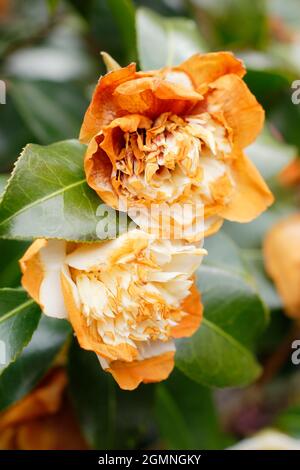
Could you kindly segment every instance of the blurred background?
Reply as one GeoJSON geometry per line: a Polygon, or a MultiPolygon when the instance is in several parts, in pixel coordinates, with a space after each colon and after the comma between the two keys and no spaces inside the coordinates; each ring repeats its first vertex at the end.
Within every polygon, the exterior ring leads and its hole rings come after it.
{"type": "MultiPolygon", "coordinates": [[[[85,390],[81,390],[82,398],[74,401],[87,445],[77,439],[76,446],[135,448],[158,446],[162,448],[224,448],[269,427],[300,440],[300,371],[291,361],[291,341],[300,335],[298,324],[284,314],[285,307],[274,285],[265,272],[262,247],[266,233],[279,221],[299,210],[300,164],[298,158],[300,146],[300,105],[292,102],[293,84],[300,76],[300,0],[133,0],[0,0],[0,78],[6,84],[6,104],[0,104],[0,193],[15,161],[25,145],[30,142],[44,145],[64,139],[77,138],[83,116],[98,78],[105,71],[99,51],[106,51],[123,66],[134,60],[143,68],[160,67],[162,61],[159,41],[167,40],[171,34],[176,56],[183,58],[195,52],[230,50],[245,61],[248,71],[245,81],[266,110],[266,126],[258,140],[247,151],[275,193],[276,201],[272,208],[253,223],[242,225],[226,223],[221,234],[207,241],[207,246],[229,270],[226,254],[229,248],[246,268],[248,277],[259,292],[269,316],[268,326],[252,346],[264,368],[263,374],[257,383],[245,388],[209,389],[192,381],[176,370],[168,382],[157,387],[146,386],[130,394],[104,390],[96,384],[90,400],[104,393],[115,394],[115,413],[119,438],[115,440],[96,422],[91,419],[92,410],[86,410],[82,402],[85,390]]],[[[20,278],[17,261],[28,243],[0,240],[0,287],[19,286],[20,278]]],[[[85,372],[86,384],[93,383],[94,363],[85,372]]],[[[74,360],[85,363],[78,351],[73,351],[74,360]]],[[[8,407],[0,392],[0,410],[8,407]]],[[[107,412],[96,403],[97,416],[107,412]]],[[[24,397],[25,393],[20,392],[15,399],[24,397]]],[[[0,389],[6,379],[0,378],[0,389]]],[[[75,443],[65,443],[72,449],[75,443]]]]}

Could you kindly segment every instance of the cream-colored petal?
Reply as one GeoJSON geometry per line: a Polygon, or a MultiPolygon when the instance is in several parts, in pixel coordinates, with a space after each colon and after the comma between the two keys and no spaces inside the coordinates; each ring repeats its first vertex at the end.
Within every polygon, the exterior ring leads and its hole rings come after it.
{"type": "Polygon", "coordinates": [[[69,266],[81,270],[93,270],[93,268],[104,266],[108,266],[115,260],[124,253],[133,257],[134,257],[134,250],[140,241],[146,246],[147,242],[151,236],[137,229],[134,229],[129,232],[123,234],[117,238],[93,244],[87,244],[81,245],[71,253],[67,257],[66,261],[69,266]]]}
{"type": "Polygon", "coordinates": [[[66,242],[61,240],[49,240],[46,246],[41,249],[40,254],[41,263],[44,267],[44,277],[40,287],[39,298],[40,296],[40,302],[43,306],[43,312],[48,316],[58,318],[67,318],[67,312],[65,306],[61,284],[61,272],[64,265],[66,254],[66,242]]]}

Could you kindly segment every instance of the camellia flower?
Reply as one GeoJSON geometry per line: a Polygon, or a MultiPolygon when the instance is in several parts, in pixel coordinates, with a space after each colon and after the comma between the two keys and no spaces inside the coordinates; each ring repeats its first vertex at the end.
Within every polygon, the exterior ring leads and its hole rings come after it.
{"type": "Polygon", "coordinates": [[[193,282],[193,275],[200,263],[205,250],[181,241],[157,240],[148,233],[135,229],[115,239],[93,244],[76,244],[58,240],[36,240],[31,246],[20,261],[23,274],[22,285],[39,304],[46,315],[69,319],[82,348],[94,351],[98,356],[102,367],[111,373],[122,389],[134,389],[142,382],[154,382],[166,379],[174,367],[174,339],[192,335],[201,323],[202,307],[199,294],[193,282]]]}
{"type": "MultiPolygon", "coordinates": [[[[229,52],[197,54],[176,67],[166,67],[160,70],[137,73],[135,63],[115,70],[100,78],[82,125],[80,136],[82,142],[89,144],[85,158],[85,169],[88,183],[105,203],[116,209],[128,211],[129,216],[144,230],[155,230],[162,225],[159,218],[164,219],[168,214],[168,225],[172,226],[172,232],[180,228],[183,235],[177,237],[192,241],[202,237],[200,219],[206,219],[203,228],[206,235],[216,232],[220,227],[224,219],[241,222],[248,222],[260,214],[273,201],[273,197],[258,171],[243,153],[243,149],[253,142],[260,131],[264,121],[264,111],[242,80],[245,70],[242,63],[229,52]],[[163,208],[161,215],[153,215],[153,204],[163,208]],[[189,215],[179,209],[185,206],[192,208],[189,215]]],[[[164,237],[164,231],[159,231],[159,237],[164,237]]]]}
{"type": "Polygon", "coordinates": [[[87,446],[81,434],[78,426],[74,418],[70,405],[66,399],[65,392],[67,381],[65,371],[61,368],[55,368],[47,374],[47,375],[35,389],[15,404],[0,414],[0,450],[78,450],[87,449],[87,446]]]}
{"type": "Polygon", "coordinates": [[[275,224],[267,234],[264,243],[264,252],[265,266],[268,273],[273,280],[282,299],[287,313],[293,317],[300,318],[300,214],[295,214],[275,224]]]}
{"type": "Polygon", "coordinates": [[[292,161],[289,165],[284,168],[279,175],[279,179],[281,184],[285,186],[298,186],[299,188],[300,182],[300,158],[296,158],[296,159],[292,161]]]}

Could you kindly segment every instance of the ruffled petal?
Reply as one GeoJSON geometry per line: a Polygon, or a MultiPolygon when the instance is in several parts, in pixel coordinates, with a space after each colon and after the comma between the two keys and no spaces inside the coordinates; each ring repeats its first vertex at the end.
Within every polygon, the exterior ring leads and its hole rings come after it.
{"type": "Polygon", "coordinates": [[[243,63],[230,52],[215,52],[211,53],[194,55],[180,65],[179,65],[178,69],[185,71],[189,76],[198,92],[202,93],[206,92],[210,83],[227,74],[235,74],[240,77],[244,76],[246,72],[243,63]]]}
{"type": "Polygon", "coordinates": [[[60,273],[64,263],[66,251],[66,242],[61,240],[50,240],[38,239],[28,249],[20,261],[20,264],[23,275],[22,280],[22,284],[24,288],[41,307],[43,313],[49,316],[59,318],[67,318],[67,314],[64,303],[61,286],[60,277],[60,273]]]}
{"type": "Polygon", "coordinates": [[[106,371],[111,373],[122,390],[132,390],[138,387],[139,384],[144,383],[148,383],[159,382],[168,378],[174,367],[174,352],[170,351],[158,356],[151,357],[140,361],[136,360],[129,363],[125,363],[121,361],[115,361],[111,363],[106,371]]]}
{"type": "Polygon", "coordinates": [[[116,209],[118,206],[118,199],[113,189],[111,182],[112,164],[111,162],[103,150],[99,146],[103,139],[103,135],[97,135],[89,143],[85,156],[84,163],[84,167],[87,180],[89,186],[94,189],[103,202],[116,209]]]}
{"type": "Polygon", "coordinates": [[[157,71],[157,75],[152,77],[144,77],[124,83],[115,90],[114,95],[119,107],[127,112],[132,114],[141,113],[152,118],[156,117],[167,111],[178,115],[186,113],[199,101],[203,100],[203,96],[192,88],[190,88],[178,83],[173,83],[157,71]]]}
{"type": "Polygon", "coordinates": [[[191,288],[189,296],[182,302],[181,308],[186,314],[178,325],[172,329],[172,336],[175,338],[189,337],[195,333],[200,326],[203,315],[203,306],[201,302],[201,296],[194,282],[191,288]]]}
{"type": "Polygon", "coordinates": [[[264,110],[250,91],[244,81],[238,76],[233,74],[229,74],[219,78],[210,85],[211,91],[207,97],[208,111],[213,112],[223,112],[226,120],[233,133],[233,140],[239,147],[244,148],[253,142],[262,129],[264,121],[264,110]]]}
{"type": "Polygon", "coordinates": [[[119,344],[115,346],[108,345],[103,343],[97,329],[97,324],[95,320],[88,324],[87,320],[82,311],[76,287],[69,274],[67,268],[61,274],[63,294],[69,318],[80,345],[83,349],[90,350],[109,360],[117,360],[130,361],[134,360],[137,355],[137,350],[133,347],[127,344],[119,344]]]}
{"type": "Polygon", "coordinates": [[[94,136],[100,132],[101,128],[109,123],[118,116],[124,114],[118,103],[114,98],[114,91],[119,85],[127,81],[133,80],[136,76],[136,64],[131,64],[126,67],[111,72],[100,78],[93,95],[92,100],[86,112],[80,133],[80,141],[87,144],[94,136]]]}
{"type": "Polygon", "coordinates": [[[258,171],[251,161],[241,152],[232,163],[232,176],[236,184],[235,189],[230,201],[224,209],[220,213],[225,219],[237,222],[249,222],[258,216],[269,206],[273,203],[274,197],[258,171]]]}
{"type": "Polygon", "coordinates": [[[37,303],[40,304],[40,287],[42,282],[44,278],[44,268],[41,261],[40,256],[40,252],[41,248],[47,246],[47,241],[44,239],[38,239],[33,242],[19,261],[22,273],[22,286],[37,303]]]}

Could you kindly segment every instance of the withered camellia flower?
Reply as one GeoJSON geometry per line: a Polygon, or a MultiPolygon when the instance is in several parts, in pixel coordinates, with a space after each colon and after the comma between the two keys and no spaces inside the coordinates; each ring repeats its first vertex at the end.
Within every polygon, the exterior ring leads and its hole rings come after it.
{"type": "Polygon", "coordinates": [[[92,244],[76,244],[58,240],[36,240],[31,246],[20,261],[23,274],[22,285],[39,304],[46,315],[62,318],[68,318],[82,348],[94,351],[98,356],[101,366],[112,374],[122,389],[134,389],[142,382],[154,382],[166,379],[174,367],[175,338],[193,335],[199,325],[202,315],[202,307],[199,293],[194,285],[193,274],[201,262],[205,250],[182,241],[158,240],[141,230],[135,229],[115,239],[92,244]]]}
{"type": "Polygon", "coordinates": [[[26,396],[0,414],[0,450],[78,450],[87,449],[87,446],[80,432],[69,403],[66,399],[65,391],[67,383],[65,371],[61,368],[53,368],[37,387],[26,396]]]}
{"type": "MultiPolygon", "coordinates": [[[[82,125],[80,136],[82,142],[89,144],[85,158],[85,169],[88,183],[105,203],[116,209],[128,211],[131,218],[145,230],[155,230],[162,225],[157,217],[150,211],[154,204],[164,208],[160,217],[164,218],[166,207],[174,205],[176,209],[167,211],[169,224],[176,229],[181,229],[182,237],[191,241],[202,238],[199,219],[205,218],[204,231],[206,235],[216,232],[220,227],[224,219],[246,223],[256,217],[272,203],[273,197],[258,171],[243,153],[243,149],[253,142],[260,131],[264,121],[264,112],[242,79],[245,73],[244,65],[229,52],[219,52],[207,54],[197,54],[176,67],[169,67],[153,71],[136,71],[135,63],[115,70],[100,78],[82,125]],[[185,205],[191,207],[192,216],[187,217],[180,209],[185,205]]],[[[164,232],[155,232],[162,236],[164,232]]]]}
{"type": "Polygon", "coordinates": [[[300,214],[295,214],[275,224],[267,234],[264,243],[264,252],[265,266],[268,273],[273,280],[282,299],[287,313],[292,317],[300,318],[300,214]]]}

